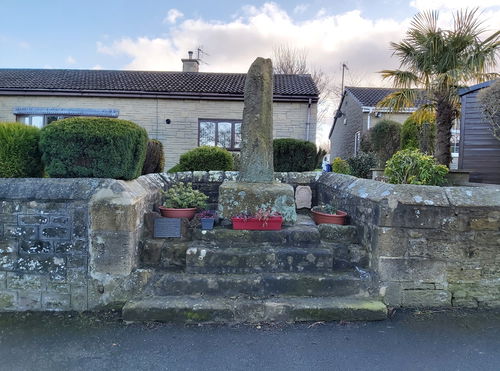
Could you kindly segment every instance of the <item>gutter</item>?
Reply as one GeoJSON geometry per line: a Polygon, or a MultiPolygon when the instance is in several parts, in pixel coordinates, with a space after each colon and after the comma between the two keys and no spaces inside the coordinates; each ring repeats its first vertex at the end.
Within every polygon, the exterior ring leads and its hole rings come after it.
{"type": "Polygon", "coordinates": [[[309,99],[307,111],[306,131],[306,141],[309,141],[310,133],[310,128],[311,122],[310,124],[311,114],[311,109],[312,99],[309,99]]]}
{"type": "MultiPolygon", "coordinates": [[[[83,91],[57,90],[46,89],[32,90],[4,89],[0,91],[0,96],[60,96],[83,97],[97,97],[120,98],[143,98],[166,99],[206,100],[217,100],[240,101],[244,101],[244,94],[237,94],[225,93],[221,94],[211,93],[192,93],[176,92],[172,93],[150,92],[136,92],[104,90],[94,91],[95,90],[83,91]]],[[[273,102],[317,102],[319,98],[317,96],[299,95],[283,95],[279,94],[273,96],[273,102]]]]}

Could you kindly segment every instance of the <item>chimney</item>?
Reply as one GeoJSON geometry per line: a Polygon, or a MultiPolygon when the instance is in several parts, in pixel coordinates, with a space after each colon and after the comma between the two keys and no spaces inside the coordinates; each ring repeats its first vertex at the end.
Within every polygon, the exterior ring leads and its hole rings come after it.
{"type": "Polygon", "coordinates": [[[193,52],[188,50],[188,54],[189,58],[187,59],[181,59],[181,60],[183,64],[183,72],[199,72],[199,63],[198,59],[193,59],[193,52]]]}

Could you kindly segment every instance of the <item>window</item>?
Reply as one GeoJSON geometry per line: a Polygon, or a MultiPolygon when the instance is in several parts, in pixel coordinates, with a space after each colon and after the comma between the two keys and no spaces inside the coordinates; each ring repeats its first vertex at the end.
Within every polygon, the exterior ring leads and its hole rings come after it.
{"type": "Polygon", "coordinates": [[[51,122],[66,118],[72,116],[65,116],[45,115],[16,115],[16,121],[22,123],[40,128],[41,128],[51,123],[51,122]]]}
{"type": "Polygon", "coordinates": [[[361,133],[362,132],[358,131],[355,133],[354,140],[354,154],[355,156],[359,153],[360,149],[361,137],[361,133]]]}
{"type": "Polygon", "coordinates": [[[211,146],[217,146],[225,148],[229,150],[239,150],[241,143],[241,121],[232,120],[210,119],[199,119],[199,134],[198,141],[200,146],[206,145],[211,146]]]}
{"type": "Polygon", "coordinates": [[[117,118],[120,111],[113,109],[99,109],[77,108],[53,108],[31,107],[14,107],[13,113],[16,117],[16,121],[29,125],[41,128],[49,124],[54,121],[70,117],[79,116],[111,117],[117,118]]]}

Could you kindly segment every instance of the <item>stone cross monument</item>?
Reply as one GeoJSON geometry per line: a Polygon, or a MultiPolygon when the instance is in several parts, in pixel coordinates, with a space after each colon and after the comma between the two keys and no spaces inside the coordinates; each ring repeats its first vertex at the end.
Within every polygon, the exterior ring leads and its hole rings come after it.
{"type": "Polygon", "coordinates": [[[240,171],[238,179],[240,182],[261,183],[270,183],[274,180],[273,159],[273,109],[272,105],[273,83],[272,63],[270,59],[257,58],[251,66],[246,77],[244,93],[245,101],[243,113],[243,120],[241,130],[242,140],[241,144],[240,165],[240,171]]]}
{"type": "Polygon", "coordinates": [[[272,111],[273,99],[273,82],[272,63],[270,59],[257,58],[251,66],[246,77],[244,95],[244,103],[240,165],[240,172],[236,182],[224,182],[219,188],[219,205],[218,212],[221,217],[228,219],[241,213],[254,214],[260,209],[271,209],[282,214],[285,222],[290,224],[296,221],[296,213],[293,187],[287,184],[283,184],[274,180],[273,155],[273,115],[272,111]]]}

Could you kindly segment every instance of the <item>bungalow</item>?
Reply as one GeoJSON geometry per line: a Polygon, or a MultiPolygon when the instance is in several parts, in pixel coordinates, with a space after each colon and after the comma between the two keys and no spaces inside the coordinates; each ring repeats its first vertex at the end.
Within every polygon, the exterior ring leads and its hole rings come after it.
{"type": "MultiPolygon", "coordinates": [[[[183,72],[97,70],[25,69],[0,69],[0,121],[17,121],[38,127],[42,127],[58,119],[73,116],[94,116],[115,117],[135,122],[146,129],[150,137],[162,141],[165,149],[166,170],[176,164],[181,154],[200,145],[216,145],[238,152],[240,145],[240,130],[243,108],[245,73],[198,73],[199,61],[190,55],[188,59],[183,59],[183,72]]],[[[275,138],[294,138],[315,142],[316,130],[318,91],[310,75],[275,75],[273,104],[274,134],[275,138]]]]}
{"type": "Polygon", "coordinates": [[[387,109],[377,108],[377,104],[388,95],[397,90],[388,88],[354,87],[346,87],[343,93],[339,107],[335,115],[333,124],[329,134],[331,148],[330,155],[331,160],[336,157],[347,158],[356,155],[360,148],[361,134],[367,131],[378,122],[386,118],[403,123],[415,109],[408,109],[402,112],[391,112],[387,109]]]}
{"type": "MultiPolygon", "coordinates": [[[[350,87],[346,87],[343,94],[339,107],[335,115],[333,124],[329,134],[331,149],[330,159],[337,157],[346,158],[356,155],[360,149],[361,135],[383,119],[389,119],[397,122],[402,123],[416,110],[416,107],[408,108],[398,112],[392,111],[386,108],[377,107],[380,101],[391,93],[397,90],[392,88],[350,87]]],[[[460,133],[458,119],[452,129],[451,147],[452,157],[451,169],[456,169],[458,166],[460,133]]]]}

